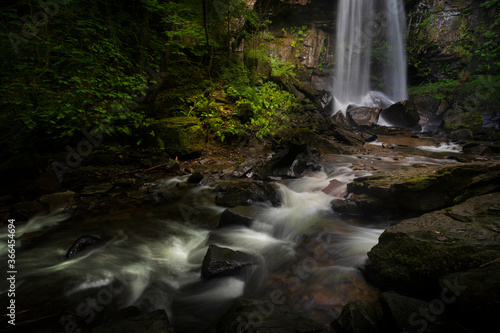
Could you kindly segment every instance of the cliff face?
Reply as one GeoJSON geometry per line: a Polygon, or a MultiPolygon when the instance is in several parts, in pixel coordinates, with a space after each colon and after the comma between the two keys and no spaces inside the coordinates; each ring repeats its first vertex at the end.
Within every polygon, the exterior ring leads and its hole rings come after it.
{"type": "Polygon", "coordinates": [[[496,43],[500,34],[500,1],[470,0],[420,0],[418,1],[407,1],[408,41],[409,69],[413,83],[428,79],[453,78],[460,78],[464,76],[467,70],[471,74],[490,74],[496,72],[500,69],[500,49],[496,43]]]}
{"type": "MultiPolygon", "coordinates": [[[[410,84],[416,84],[425,81],[446,78],[461,78],[466,74],[488,74],[500,71],[500,49],[497,44],[500,33],[500,0],[404,0],[407,17],[407,42],[409,77],[410,84]]],[[[310,69],[318,69],[326,74],[333,74],[333,65],[335,61],[335,27],[337,0],[256,0],[255,7],[262,13],[268,13],[272,23],[267,30],[271,37],[261,41],[261,45],[265,48],[268,55],[298,65],[303,65],[310,69]]]]}

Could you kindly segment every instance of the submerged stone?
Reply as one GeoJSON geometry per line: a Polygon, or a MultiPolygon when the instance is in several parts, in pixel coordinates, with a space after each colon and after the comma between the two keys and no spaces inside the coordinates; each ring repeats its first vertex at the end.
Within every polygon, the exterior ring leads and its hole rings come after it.
{"type": "Polygon", "coordinates": [[[66,253],[65,257],[69,259],[70,259],[93,247],[102,243],[103,242],[100,238],[88,235],[85,235],[78,238],[68,250],[66,253]]]}
{"type": "Polygon", "coordinates": [[[201,276],[206,279],[218,276],[228,276],[237,274],[244,268],[257,264],[257,259],[251,255],[240,251],[236,251],[211,244],[209,247],[202,264],[201,276]]]}

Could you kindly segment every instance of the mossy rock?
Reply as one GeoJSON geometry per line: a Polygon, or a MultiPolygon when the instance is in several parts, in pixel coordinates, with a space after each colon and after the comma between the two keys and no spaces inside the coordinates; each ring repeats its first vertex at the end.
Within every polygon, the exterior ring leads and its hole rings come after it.
{"type": "Polygon", "coordinates": [[[443,119],[444,123],[444,128],[447,132],[451,132],[460,129],[468,129],[472,131],[479,131],[482,129],[483,121],[483,116],[478,112],[470,112],[459,109],[454,109],[446,112],[443,119]]]}
{"type": "Polygon", "coordinates": [[[174,117],[172,118],[166,118],[156,121],[153,126],[159,145],[164,147],[169,154],[177,156],[187,156],[199,152],[204,148],[205,140],[205,135],[200,123],[196,117],[174,117]]]}
{"type": "Polygon", "coordinates": [[[498,246],[500,225],[498,221],[498,210],[500,206],[500,193],[493,193],[473,198],[459,205],[403,221],[387,229],[379,238],[379,242],[368,254],[369,260],[367,264],[365,273],[375,285],[384,289],[392,289],[406,292],[415,295],[423,294],[439,290],[438,282],[440,277],[452,273],[474,268],[500,257],[500,250],[498,246]]]}

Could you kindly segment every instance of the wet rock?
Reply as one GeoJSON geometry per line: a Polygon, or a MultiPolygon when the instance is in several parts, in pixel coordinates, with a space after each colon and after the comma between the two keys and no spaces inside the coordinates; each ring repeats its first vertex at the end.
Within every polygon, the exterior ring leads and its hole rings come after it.
{"type": "Polygon", "coordinates": [[[451,300],[448,309],[451,310],[451,314],[455,320],[479,332],[496,332],[500,331],[500,322],[498,315],[500,312],[500,281],[498,278],[500,275],[500,263],[496,262],[482,267],[452,274],[442,277],[439,282],[442,289],[447,291],[446,297],[451,300]]]}
{"type": "Polygon", "coordinates": [[[347,193],[346,188],[346,184],[335,179],[334,179],[332,180],[331,180],[329,185],[323,189],[321,190],[326,194],[335,197],[341,198],[345,196],[347,193]]]}
{"type": "Polygon", "coordinates": [[[204,178],[201,172],[197,171],[195,171],[195,172],[191,174],[187,180],[187,183],[193,184],[197,184],[201,182],[203,179],[204,178]]]}
{"type": "Polygon", "coordinates": [[[392,105],[388,108],[381,111],[380,115],[383,119],[389,123],[394,126],[398,126],[407,128],[411,128],[415,126],[419,123],[420,117],[416,107],[413,102],[409,101],[403,101],[392,105]]]}
{"type": "Polygon", "coordinates": [[[442,113],[447,109],[448,105],[447,103],[444,103],[432,97],[428,96],[422,96],[414,99],[414,104],[417,109],[420,116],[420,123],[425,131],[432,131],[436,129],[441,125],[442,121],[442,113]]]}
{"type": "Polygon", "coordinates": [[[223,189],[217,194],[215,202],[219,206],[232,208],[232,207],[249,205],[255,202],[269,202],[273,205],[276,206],[280,204],[280,200],[278,195],[274,188],[270,184],[262,182],[240,182],[242,183],[232,184],[223,189]]]}
{"type": "Polygon", "coordinates": [[[81,192],[82,197],[83,196],[88,196],[100,194],[103,194],[107,192],[112,189],[114,185],[113,184],[109,182],[104,182],[106,183],[100,183],[88,185],[83,188],[81,192]]]}
{"type": "Polygon", "coordinates": [[[420,312],[420,309],[426,309],[428,303],[422,300],[417,299],[401,295],[394,292],[385,292],[381,294],[380,299],[384,314],[390,330],[396,332],[412,332],[416,331],[415,322],[409,319],[413,317],[420,312]]]}
{"type": "Polygon", "coordinates": [[[354,301],[346,304],[342,309],[340,316],[332,323],[331,327],[338,333],[376,333],[380,332],[379,328],[382,314],[380,312],[375,306],[364,301],[354,301]]]}
{"type": "Polygon", "coordinates": [[[263,332],[284,333],[317,333],[325,331],[323,326],[309,319],[304,318],[300,314],[285,303],[285,298],[281,292],[272,292],[270,298],[266,300],[248,299],[236,299],[223,316],[219,319],[209,328],[208,332],[215,333],[263,332]]]}
{"type": "Polygon", "coordinates": [[[348,126],[349,124],[346,117],[345,116],[342,111],[337,111],[332,117],[333,122],[338,125],[341,126],[348,126]]]}
{"type": "Polygon", "coordinates": [[[49,194],[42,196],[37,200],[46,206],[49,212],[53,212],[59,209],[63,209],[63,210],[67,209],[77,202],[78,195],[75,192],[67,190],[69,191],[49,194]]]}
{"type": "Polygon", "coordinates": [[[350,125],[356,127],[360,127],[362,126],[367,127],[371,127],[377,123],[381,110],[380,108],[360,107],[357,108],[349,109],[346,114],[347,115],[347,119],[350,125]]]}
{"type": "Polygon", "coordinates": [[[333,211],[337,213],[342,215],[353,216],[362,216],[363,214],[362,210],[361,210],[355,202],[351,201],[340,200],[336,200],[332,202],[332,207],[333,211]]]}
{"type": "Polygon", "coordinates": [[[488,162],[458,163],[444,166],[414,167],[401,168],[391,173],[358,178],[347,186],[348,192],[353,194],[352,198],[365,213],[380,212],[384,210],[402,210],[427,211],[438,209],[462,202],[474,196],[497,191],[500,187],[500,161],[488,162]]]}
{"type": "Polygon", "coordinates": [[[367,141],[361,136],[349,130],[343,129],[334,125],[335,126],[330,126],[329,130],[331,131],[331,135],[337,140],[341,143],[351,146],[358,146],[365,145],[363,144],[367,141]]]}
{"type": "Polygon", "coordinates": [[[39,216],[48,214],[46,207],[41,203],[37,201],[32,201],[28,202],[23,202],[15,205],[12,209],[11,213],[13,218],[20,220],[27,220],[35,216],[39,216]]]}
{"type": "Polygon", "coordinates": [[[315,149],[306,144],[289,142],[286,146],[275,154],[270,161],[265,164],[258,173],[262,179],[270,177],[279,177],[298,178],[308,171],[318,171],[322,168],[319,163],[320,159],[320,153],[315,149]]]}
{"type": "Polygon", "coordinates": [[[101,239],[97,237],[88,235],[85,235],[78,238],[68,250],[66,253],[65,257],[69,259],[70,259],[80,254],[85,251],[102,243],[102,239],[101,239]]]}
{"type": "Polygon", "coordinates": [[[456,130],[448,134],[448,137],[451,139],[462,140],[472,140],[474,136],[472,131],[468,129],[458,129],[460,130],[456,130]]]}
{"type": "Polygon", "coordinates": [[[169,321],[167,314],[163,308],[150,313],[133,315],[131,316],[121,311],[123,313],[121,317],[116,318],[104,323],[96,328],[92,329],[92,333],[128,332],[160,333],[173,332],[173,328],[169,321]]]}
{"type": "Polygon", "coordinates": [[[201,271],[201,276],[206,279],[214,277],[237,275],[243,268],[250,267],[258,263],[257,259],[252,255],[239,251],[235,251],[228,248],[219,247],[215,245],[211,244],[208,249],[203,261],[201,271]]]}
{"type": "Polygon", "coordinates": [[[231,209],[227,209],[221,214],[218,225],[219,228],[229,226],[241,226],[250,227],[253,221],[252,217],[248,216],[243,208],[247,207],[236,207],[231,209]]]}
{"type": "Polygon", "coordinates": [[[157,121],[150,126],[155,130],[156,136],[167,152],[173,156],[188,156],[199,152],[204,148],[205,140],[205,135],[197,118],[193,117],[175,117],[171,118],[165,118],[157,121]]]}
{"type": "Polygon", "coordinates": [[[462,150],[464,154],[477,155],[492,155],[499,154],[500,152],[500,147],[499,145],[495,145],[483,142],[472,142],[474,143],[469,143],[463,146],[462,150]]]}
{"type": "Polygon", "coordinates": [[[386,229],[379,238],[379,242],[368,254],[369,259],[365,268],[365,275],[378,287],[398,290],[421,296],[431,293],[437,289],[439,278],[445,275],[477,267],[500,257],[500,224],[499,219],[500,213],[500,192],[475,197],[459,205],[449,208],[425,214],[419,217],[408,219],[386,229]]]}

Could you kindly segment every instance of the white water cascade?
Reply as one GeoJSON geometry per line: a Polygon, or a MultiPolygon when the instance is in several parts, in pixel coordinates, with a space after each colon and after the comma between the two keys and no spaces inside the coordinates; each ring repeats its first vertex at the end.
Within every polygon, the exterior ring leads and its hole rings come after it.
{"type": "Polygon", "coordinates": [[[405,43],[404,39],[405,29],[405,13],[402,0],[340,0],[337,15],[336,50],[336,62],[333,95],[335,99],[334,113],[340,110],[345,113],[349,105],[384,107],[407,98],[407,81],[405,43]],[[376,88],[372,82],[376,82],[376,88]]]}

